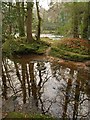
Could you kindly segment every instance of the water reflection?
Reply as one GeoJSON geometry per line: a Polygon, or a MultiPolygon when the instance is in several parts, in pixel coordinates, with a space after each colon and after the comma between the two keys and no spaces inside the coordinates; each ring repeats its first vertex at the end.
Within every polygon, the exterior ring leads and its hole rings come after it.
{"type": "Polygon", "coordinates": [[[78,118],[84,119],[85,118],[89,118],[90,114],[90,109],[89,111],[90,105],[90,91],[89,93],[90,87],[90,80],[89,71],[79,68],[73,69],[73,67],[71,68],[65,66],[58,63],[52,63],[42,60],[33,60],[27,59],[29,60],[18,59],[14,59],[12,60],[4,58],[2,62],[3,65],[2,70],[2,80],[3,84],[2,88],[3,92],[2,91],[3,98],[5,102],[3,104],[3,112],[13,111],[17,110],[25,112],[37,113],[37,112],[45,114],[50,114],[53,116],[62,118],[63,120],[66,118],[73,118],[73,120],[75,120],[78,118]],[[10,103],[8,108],[8,102],[11,103],[10,99],[11,100],[15,102],[12,102],[12,106],[10,108],[10,103]],[[6,108],[5,103],[7,103],[7,107],[6,108]],[[13,105],[13,109],[11,109],[12,107],[13,105]]]}

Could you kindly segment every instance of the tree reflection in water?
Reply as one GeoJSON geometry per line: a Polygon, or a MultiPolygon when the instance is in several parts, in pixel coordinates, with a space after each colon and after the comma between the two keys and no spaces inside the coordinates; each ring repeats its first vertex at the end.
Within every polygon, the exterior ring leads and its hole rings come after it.
{"type": "MultiPolygon", "coordinates": [[[[73,118],[73,120],[77,120],[75,119],[80,118],[82,119],[85,118],[89,118],[90,114],[90,109],[89,111],[90,103],[90,95],[89,91],[90,89],[89,85],[90,85],[89,79],[90,81],[89,71],[79,68],[75,68],[75,69],[60,65],[61,64],[56,63],[52,63],[46,62],[43,60],[32,61],[28,60],[29,61],[23,61],[22,59],[16,60],[3,59],[2,75],[3,91],[2,96],[3,94],[3,99],[7,101],[8,100],[13,96],[17,96],[18,97],[12,100],[18,100],[18,106],[21,105],[21,109],[18,109],[24,112],[32,112],[37,113],[37,112],[45,114],[50,114],[56,117],[59,117],[63,119],[68,118],[73,118]]],[[[3,112],[5,109],[5,105],[4,103],[3,112]]],[[[14,110],[19,110],[15,108],[14,110]]]]}
{"type": "Polygon", "coordinates": [[[82,118],[80,119],[86,118],[88,117],[89,119],[90,111],[88,105],[90,106],[88,102],[90,101],[90,94],[88,90],[90,90],[90,88],[88,84],[86,83],[89,83],[90,78],[89,71],[86,70],[86,71],[82,69],[78,69],[78,68],[75,70],[67,68],[58,64],[57,66],[56,63],[54,67],[52,64],[52,69],[53,73],[52,71],[53,76],[57,79],[55,80],[62,82],[59,84],[62,84],[58,91],[59,95],[58,96],[60,95],[60,99],[62,99],[64,100],[63,101],[61,100],[60,105],[62,102],[62,117],[63,119],[68,118],[73,118],[73,120],[76,120],[78,118],[82,118]],[[61,94],[64,93],[63,94],[62,98],[61,98],[61,94]],[[88,91],[88,93],[85,92],[88,91]],[[64,73],[66,72],[67,74],[64,73]],[[63,93],[59,93],[61,92],[62,92],[63,93]],[[66,85],[65,83],[66,81],[66,85]]]}

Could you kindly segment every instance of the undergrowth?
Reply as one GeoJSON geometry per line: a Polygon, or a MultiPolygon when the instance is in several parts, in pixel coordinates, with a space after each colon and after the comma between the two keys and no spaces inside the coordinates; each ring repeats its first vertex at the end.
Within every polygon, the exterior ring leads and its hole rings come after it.
{"type": "Polygon", "coordinates": [[[49,46],[51,45],[46,42],[42,41],[37,41],[35,40],[31,43],[27,43],[24,38],[20,38],[16,39],[12,38],[14,39],[10,39],[4,42],[3,45],[2,49],[3,53],[3,55],[9,56],[12,55],[17,55],[32,54],[40,54],[38,55],[43,54],[44,54],[46,50],[48,47],[49,46]]]}
{"type": "Polygon", "coordinates": [[[54,120],[56,119],[48,115],[38,114],[29,114],[31,113],[27,114],[19,112],[11,112],[9,113],[8,113],[4,119],[5,120],[9,119],[10,120],[13,118],[20,118],[18,119],[22,118],[20,119],[25,118],[29,118],[30,120],[35,119],[35,120],[39,119],[44,120],[48,119],[49,120],[54,120]]]}
{"type": "Polygon", "coordinates": [[[3,50],[3,55],[7,56],[14,55],[35,54],[40,55],[44,54],[49,46],[51,46],[51,48],[50,55],[52,56],[61,58],[69,60],[79,61],[90,60],[90,41],[88,40],[81,39],[77,38],[66,38],[56,41],[46,38],[42,38],[42,40],[38,41],[34,40],[32,43],[28,43],[27,44],[26,39],[25,37],[21,37],[16,39],[15,38],[11,38],[7,40],[3,43],[3,47],[1,48],[3,48],[2,52],[3,50]]]}
{"type": "Polygon", "coordinates": [[[64,39],[59,42],[58,43],[53,45],[51,49],[50,55],[57,57],[71,60],[78,61],[90,60],[90,51],[89,47],[90,49],[90,44],[88,40],[77,39],[69,38],[71,39],[67,38],[69,39],[64,39]]]}

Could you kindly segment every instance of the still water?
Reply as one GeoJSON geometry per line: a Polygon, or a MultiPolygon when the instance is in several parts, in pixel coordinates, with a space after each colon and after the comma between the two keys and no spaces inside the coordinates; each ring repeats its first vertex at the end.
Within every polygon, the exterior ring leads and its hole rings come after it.
{"type": "Polygon", "coordinates": [[[74,67],[70,65],[61,65],[60,63],[56,62],[51,62],[41,57],[31,56],[33,57],[27,56],[23,56],[25,57],[11,58],[13,59],[3,58],[2,77],[2,85],[3,105],[3,112],[16,111],[21,111],[27,113],[38,113],[49,114],[55,117],[64,119],[67,118],[71,118],[76,120],[77,118],[81,118],[81,119],[85,118],[89,119],[90,117],[90,77],[89,72],[87,69],[74,67]]]}

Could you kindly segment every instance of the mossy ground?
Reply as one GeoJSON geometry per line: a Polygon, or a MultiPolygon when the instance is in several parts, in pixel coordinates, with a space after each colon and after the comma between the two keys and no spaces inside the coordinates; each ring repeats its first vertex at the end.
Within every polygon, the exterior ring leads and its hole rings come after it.
{"type": "Polygon", "coordinates": [[[77,38],[66,38],[58,40],[52,40],[48,38],[41,38],[41,40],[39,41],[34,40],[33,42],[29,44],[30,43],[26,43],[26,38],[22,37],[20,38],[16,38],[18,39],[12,38],[11,38],[5,42],[3,44],[3,55],[5,54],[6,56],[15,55],[19,55],[34,54],[41,55],[45,53],[48,48],[49,47],[51,46],[50,54],[48,55],[52,55],[51,56],[65,59],[69,60],[78,61],[90,60],[90,41],[88,40],[81,39],[77,38]]]}
{"type": "Polygon", "coordinates": [[[29,120],[35,119],[36,120],[38,119],[39,120],[39,119],[44,120],[48,120],[46,119],[50,120],[54,120],[56,119],[48,115],[38,114],[28,114],[17,112],[11,112],[9,113],[8,113],[4,119],[5,120],[9,119],[9,120],[13,118],[19,118],[20,119],[21,117],[21,120],[25,118],[29,118],[29,120]]]}
{"type": "Polygon", "coordinates": [[[54,44],[54,42],[52,45],[50,55],[54,56],[55,57],[63,58],[68,60],[79,61],[90,60],[90,48],[89,50],[90,46],[90,41],[76,38],[65,38],[67,39],[63,39],[59,41],[54,44]]]}
{"type": "Polygon", "coordinates": [[[16,39],[12,37],[13,38],[11,38],[5,42],[3,44],[3,48],[2,46],[3,51],[3,55],[9,56],[12,55],[17,55],[32,54],[40,54],[38,55],[43,54],[44,54],[46,50],[49,46],[50,44],[46,42],[42,41],[37,41],[35,40],[31,43],[27,43],[25,40],[27,39],[23,38],[18,38],[16,39]]]}

